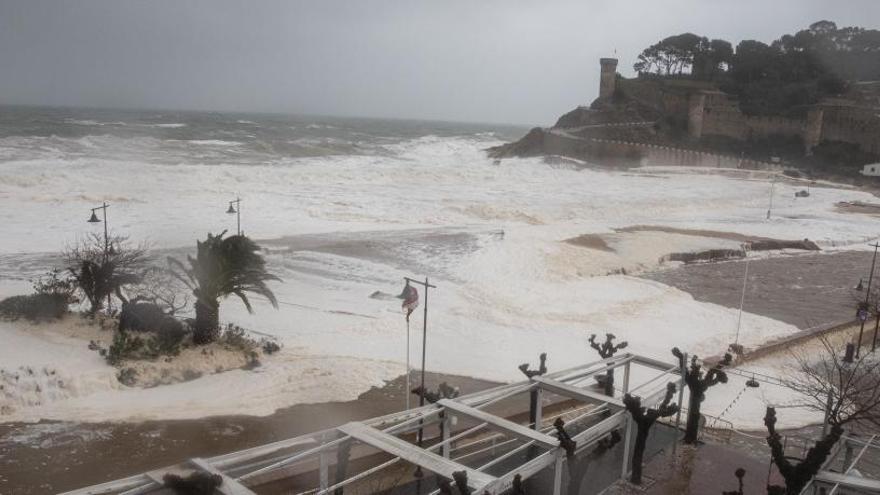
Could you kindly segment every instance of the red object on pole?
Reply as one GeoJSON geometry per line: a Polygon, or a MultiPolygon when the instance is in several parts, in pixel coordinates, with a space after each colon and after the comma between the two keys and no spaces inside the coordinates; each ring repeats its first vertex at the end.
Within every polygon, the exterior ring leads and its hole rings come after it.
{"type": "Polygon", "coordinates": [[[410,316],[417,307],[419,303],[419,295],[417,289],[407,282],[401,294],[403,300],[402,305],[402,309],[405,313],[406,318],[408,322],[410,316]]]}

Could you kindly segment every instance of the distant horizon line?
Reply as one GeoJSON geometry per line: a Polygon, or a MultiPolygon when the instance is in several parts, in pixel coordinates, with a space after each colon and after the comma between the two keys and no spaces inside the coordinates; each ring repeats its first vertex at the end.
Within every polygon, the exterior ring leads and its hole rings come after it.
{"type": "Polygon", "coordinates": [[[171,112],[211,114],[229,114],[252,115],[312,117],[320,118],[366,120],[404,121],[415,122],[426,122],[491,126],[502,126],[528,129],[537,126],[533,123],[518,123],[460,120],[453,120],[438,118],[399,117],[381,116],[329,114],[309,113],[297,113],[289,111],[225,110],[219,110],[172,108],[120,107],[60,104],[7,103],[0,102],[0,108],[5,107],[56,109],[107,111],[152,112],[158,113],[171,112]]]}

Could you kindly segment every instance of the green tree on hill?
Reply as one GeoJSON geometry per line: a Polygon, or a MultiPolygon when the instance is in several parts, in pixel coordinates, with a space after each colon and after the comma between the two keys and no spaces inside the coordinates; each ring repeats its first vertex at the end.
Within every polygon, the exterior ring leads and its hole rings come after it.
{"type": "Polygon", "coordinates": [[[742,40],[734,49],[730,42],[687,33],[670,36],[644,49],[633,66],[638,73],[664,77],[684,77],[704,81],[718,81],[722,89],[739,97],[742,110],[748,114],[781,114],[818,102],[822,97],[845,93],[848,81],[880,80],[880,31],[856,27],[839,27],[832,21],[819,21],[793,34],[786,34],[769,44],[754,40],[742,40]]]}

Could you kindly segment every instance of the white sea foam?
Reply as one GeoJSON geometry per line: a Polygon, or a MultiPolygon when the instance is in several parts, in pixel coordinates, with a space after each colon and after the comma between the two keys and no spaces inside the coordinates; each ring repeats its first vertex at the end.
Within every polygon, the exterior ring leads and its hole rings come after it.
{"type": "MultiPolygon", "coordinates": [[[[729,247],[729,241],[656,233],[613,235],[614,228],[643,224],[727,231],[778,238],[813,239],[826,245],[862,242],[876,230],[874,218],[835,212],[836,201],[872,201],[870,194],[846,189],[813,188],[811,198],[794,200],[797,185],[776,184],[773,217],[766,221],[769,182],[655,170],[651,175],[548,167],[539,159],[510,159],[497,166],[481,151],[496,142],[487,136],[424,137],[381,145],[380,155],[313,157],[258,156],[245,166],[221,162],[205,165],[189,148],[150,138],[93,137],[0,139],[0,197],[18,208],[0,210],[5,236],[0,253],[58,250],[93,226],[85,223],[89,209],[103,198],[125,198],[129,201],[111,201],[110,226],[137,239],[149,238],[159,247],[191,246],[196,238],[234,226],[234,216],[225,215],[226,200],[242,194],[242,227],[259,240],[298,234],[382,232],[381,240],[395,239],[397,230],[424,229],[476,234],[475,246],[420,244],[404,239],[373,257],[284,249],[269,255],[270,266],[281,273],[284,283],[272,285],[283,304],[279,311],[258,300],[254,316],[232,300],[222,302],[223,318],[279,336],[288,352],[258,373],[233,372],[148,391],[123,391],[102,373],[86,379],[76,395],[17,409],[20,418],[121,419],[193,416],[236,412],[262,414],[292,403],[350,398],[402,370],[405,329],[398,303],[367,298],[374,291],[397,293],[402,276],[424,271],[441,287],[431,295],[428,369],[501,380],[519,379],[516,366],[548,351],[554,370],[593,359],[583,343],[587,334],[611,332],[630,341],[632,350],[667,360],[671,344],[705,355],[721,352],[736,329],[736,311],[696,301],[685,292],[629,276],[597,276],[619,267],[653,267],[665,251],[729,247]],[[608,234],[613,254],[562,244],[562,240],[588,233],[608,234]],[[86,143],[101,150],[101,157],[84,150],[86,143]],[[156,154],[181,162],[155,162],[156,154]],[[291,378],[302,374],[311,378],[301,383],[291,378]],[[226,390],[248,391],[231,398],[226,390]],[[487,233],[504,229],[504,239],[487,233]]],[[[791,325],[745,313],[740,341],[749,346],[796,330],[791,325]]],[[[23,342],[22,364],[61,354],[61,349],[42,351],[38,342],[23,342]]],[[[370,247],[378,234],[363,234],[364,246],[370,247]]],[[[103,364],[97,361],[82,368],[98,372],[103,364]]]]}
{"type": "Polygon", "coordinates": [[[197,140],[187,140],[186,142],[192,144],[210,146],[239,146],[243,144],[237,141],[217,140],[197,140]]]}

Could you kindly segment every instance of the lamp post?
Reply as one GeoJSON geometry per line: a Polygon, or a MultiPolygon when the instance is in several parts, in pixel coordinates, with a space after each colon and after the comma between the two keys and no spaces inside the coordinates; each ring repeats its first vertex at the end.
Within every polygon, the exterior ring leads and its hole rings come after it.
{"type": "Polygon", "coordinates": [[[240,206],[241,200],[238,196],[235,200],[229,201],[229,205],[226,214],[237,214],[237,233],[239,236],[242,235],[241,229],[240,212],[241,207],[240,206]],[[235,204],[235,207],[232,205],[235,204]]]}
{"type": "MultiPolygon", "coordinates": [[[[867,286],[864,303],[859,309],[860,328],[857,346],[856,347],[855,353],[856,358],[859,358],[865,323],[867,316],[865,313],[863,318],[863,312],[867,312],[872,282],[878,249],[880,244],[876,243],[869,246],[875,247],[872,259],[871,269],[867,286]]],[[[876,344],[876,329],[874,341],[876,344]]]]}
{"type": "MultiPolygon", "coordinates": [[[[103,201],[102,206],[93,208],[91,210],[91,215],[87,222],[90,223],[97,223],[101,222],[96,215],[96,210],[102,209],[104,233],[104,260],[105,264],[109,255],[109,239],[108,232],[107,209],[110,205],[103,201]]],[[[111,295],[107,294],[107,309],[109,314],[111,302],[111,295]]]]}
{"type": "Polygon", "coordinates": [[[735,341],[734,345],[738,346],[738,339],[740,334],[742,313],[743,309],[749,270],[749,261],[748,252],[750,248],[749,242],[742,245],[746,257],[745,262],[745,266],[742,289],[741,292],[741,298],[738,315],[735,341]]]}
{"type": "Polygon", "coordinates": [[[771,217],[771,210],[772,210],[774,190],[776,177],[775,175],[772,176],[770,188],[769,201],[767,213],[767,219],[769,220],[771,217]]]}

